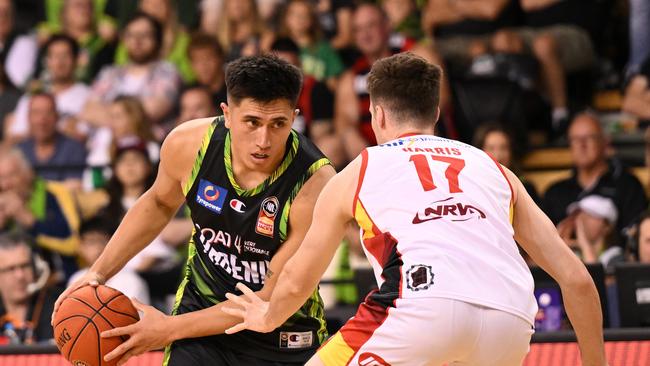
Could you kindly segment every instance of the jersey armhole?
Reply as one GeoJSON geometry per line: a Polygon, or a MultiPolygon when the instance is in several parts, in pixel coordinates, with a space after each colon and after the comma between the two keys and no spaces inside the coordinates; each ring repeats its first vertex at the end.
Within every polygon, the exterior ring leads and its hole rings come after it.
{"type": "Polygon", "coordinates": [[[359,174],[358,181],[355,193],[352,204],[352,216],[356,218],[356,211],[357,203],[359,199],[359,195],[367,167],[368,163],[368,152],[365,148],[361,153],[362,160],[360,169],[359,174]]]}
{"type": "Polygon", "coordinates": [[[193,185],[200,170],[203,160],[211,141],[214,132],[219,122],[218,116],[210,125],[207,130],[202,139],[201,147],[197,153],[196,157],[193,164],[190,176],[186,182],[182,189],[184,196],[187,196],[193,185]]]}
{"type": "Polygon", "coordinates": [[[512,184],[507,176],[500,163],[494,159],[494,157],[488,153],[486,153],[495,164],[503,176],[509,187],[511,195],[510,202],[511,207],[514,207],[515,201],[515,193],[512,184]]]}

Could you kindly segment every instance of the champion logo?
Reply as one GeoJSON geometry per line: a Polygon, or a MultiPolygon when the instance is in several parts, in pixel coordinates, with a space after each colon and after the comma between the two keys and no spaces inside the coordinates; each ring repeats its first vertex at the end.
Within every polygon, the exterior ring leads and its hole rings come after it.
{"type": "Polygon", "coordinates": [[[384,360],[379,356],[373,353],[369,352],[365,352],[360,355],[358,359],[358,365],[363,366],[391,366],[389,363],[384,360]]]}
{"type": "Polygon", "coordinates": [[[246,206],[243,202],[236,199],[232,199],[229,204],[231,208],[235,211],[240,213],[244,213],[244,208],[245,210],[246,206]]]}

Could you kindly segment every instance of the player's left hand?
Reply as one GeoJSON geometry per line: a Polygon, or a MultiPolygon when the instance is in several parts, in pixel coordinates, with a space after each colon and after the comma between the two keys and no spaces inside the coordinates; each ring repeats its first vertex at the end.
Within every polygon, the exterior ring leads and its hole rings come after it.
{"type": "Polygon", "coordinates": [[[107,338],[121,336],[127,336],[128,340],[124,342],[104,357],[104,360],[108,362],[114,359],[119,358],[117,365],[120,366],[126,363],[131,356],[136,356],[152,350],[162,349],[173,341],[169,327],[168,316],[153,307],[140,303],[137,299],[132,299],[133,305],[142,315],[139,321],[130,325],[102,332],[100,337],[107,338]]]}
{"type": "Polygon", "coordinates": [[[227,334],[232,334],[247,329],[258,332],[265,333],[273,331],[277,326],[272,325],[268,316],[269,302],[263,300],[249,288],[242,283],[238,283],[235,287],[244,293],[241,297],[231,293],[227,293],[226,296],[232,302],[240,306],[240,308],[225,306],[221,310],[230,315],[242,318],[242,322],[224,331],[227,334]]]}

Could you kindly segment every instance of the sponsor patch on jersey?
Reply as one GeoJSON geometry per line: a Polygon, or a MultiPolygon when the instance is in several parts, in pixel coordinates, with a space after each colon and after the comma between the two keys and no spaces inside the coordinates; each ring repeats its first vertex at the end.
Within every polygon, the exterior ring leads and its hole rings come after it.
{"type": "Polygon", "coordinates": [[[313,334],[310,330],[309,332],[280,332],[280,348],[296,349],[297,348],[306,348],[312,346],[313,340],[313,334]]]}
{"type": "Polygon", "coordinates": [[[431,266],[420,264],[416,265],[412,265],[406,272],[407,282],[407,288],[413,291],[427,290],[430,286],[434,284],[434,274],[432,270],[431,266]]]}
{"type": "Polygon", "coordinates": [[[417,212],[412,221],[413,224],[420,224],[425,222],[443,219],[454,222],[461,222],[471,220],[478,220],[485,219],[486,217],[485,213],[477,207],[466,203],[455,200],[452,196],[446,199],[434,202],[427,207],[417,212]]]}
{"type": "Polygon", "coordinates": [[[264,199],[261,205],[255,230],[258,234],[270,237],[273,237],[274,229],[274,221],[276,216],[279,209],[279,201],[276,196],[271,196],[264,199]]]}
{"type": "Polygon", "coordinates": [[[392,366],[387,362],[381,357],[373,353],[369,352],[364,352],[359,356],[358,361],[358,365],[361,366],[392,366]]]}
{"type": "Polygon", "coordinates": [[[224,188],[203,179],[200,179],[199,186],[196,195],[196,202],[200,205],[218,214],[222,212],[223,207],[228,191],[224,188]]]}
{"type": "Polygon", "coordinates": [[[241,201],[236,199],[231,199],[229,203],[230,207],[235,211],[239,213],[244,213],[244,209],[246,208],[245,204],[241,201]]]}

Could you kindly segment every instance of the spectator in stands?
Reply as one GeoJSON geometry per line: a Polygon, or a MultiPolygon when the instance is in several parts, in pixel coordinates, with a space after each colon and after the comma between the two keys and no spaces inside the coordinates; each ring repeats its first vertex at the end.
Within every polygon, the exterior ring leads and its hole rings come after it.
{"type": "Polygon", "coordinates": [[[59,182],[47,182],[36,176],[30,166],[29,162],[17,148],[0,150],[0,231],[14,230],[18,229],[27,231],[34,237],[37,245],[42,249],[42,253],[55,273],[59,276],[59,280],[67,277],[77,270],[77,265],[75,256],[78,244],[78,232],[80,219],[72,192],[59,182]]]}
{"type": "MultiPolygon", "coordinates": [[[[105,218],[97,217],[82,223],[80,230],[80,235],[79,256],[84,262],[87,265],[72,275],[68,281],[68,285],[85,274],[90,266],[98,259],[111,237],[115,228],[111,227],[105,218]]],[[[125,267],[108,280],[106,285],[114,288],[120,291],[130,298],[134,297],[144,304],[150,304],[149,291],[147,285],[141,277],[131,269],[125,267]]]]}
{"type": "Polygon", "coordinates": [[[321,29],[322,29],[325,37],[333,48],[340,50],[352,46],[353,42],[352,29],[353,0],[317,0],[316,3],[316,10],[321,29]]]}
{"type": "Polygon", "coordinates": [[[633,260],[640,262],[638,263],[650,264],[650,212],[646,211],[641,215],[637,230],[637,235],[634,236],[632,245],[628,248],[632,254],[633,260]]]}
{"type": "Polygon", "coordinates": [[[109,111],[110,122],[109,126],[100,128],[94,135],[88,144],[90,151],[87,162],[91,166],[103,166],[110,165],[117,150],[118,146],[143,141],[146,147],[150,158],[156,163],[159,159],[159,146],[155,141],[152,131],[152,127],[141,103],[137,98],[130,96],[119,96],[110,104],[109,111]]]}
{"type": "MultiPolygon", "coordinates": [[[[160,53],[161,58],[175,65],[185,83],[194,81],[195,77],[188,58],[187,50],[190,39],[188,34],[179,23],[175,7],[171,0],[140,0],[139,10],[149,15],[157,20],[163,26],[163,35],[160,53]]],[[[116,55],[116,63],[123,66],[128,60],[127,53],[123,43],[118,48],[116,55]]]]}
{"type": "Polygon", "coordinates": [[[641,65],[646,59],[650,58],[650,2],[643,0],[629,0],[629,25],[630,49],[627,67],[628,74],[637,74],[641,65]]]}
{"type": "Polygon", "coordinates": [[[4,64],[0,61],[0,144],[4,139],[5,133],[5,129],[8,128],[6,118],[13,113],[16,106],[21,95],[21,93],[11,82],[5,73],[4,64]]]}
{"type": "Polygon", "coordinates": [[[392,31],[390,41],[391,47],[396,47],[401,48],[404,42],[411,42],[419,40],[424,36],[421,26],[420,16],[418,10],[415,0],[383,0],[381,4],[388,17],[392,31]]]}
{"type": "Polygon", "coordinates": [[[496,161],[509,169],[519,176],[524,186],[531,197],[538,205],[541,200],[534,186],[526,181],[525,177],[520,175],[520,170],[515,159],[515,153],[513,144],[514,140],[511,133],[502,125],[495,123],[485,123],[478,127],[474,134],[473,145],[483,150],[492,156],[496,161]]]}
{"type": "Polygon", "coordinates": [[[177,124],[180,124],[195,119],[209,117],[217,115],[209,90],[202,86],[194,86],[185,89],[182,93],[180,99],[180,112],[177,124]]]}
{"type": "Polygon", "coordinates": [[[498,32],[491,41],[491,47],[495,52],[514,53],[522,53],[530,49],[541,66],[541,82],[552,107],[552,121],[554,130],[562,132],[567,126],[569,116],[566,83],[566,73],[589,70],[595,62],[595,55],[586,22],[589,18],[589,9],[585,9],[584,3],[576,0],[519,0],[524,13],[525,27],[512,30],[503,30],[498,32]]]}
{"type": "Polygon", "coordinates": [[[196,80],[197,84],[205,87],[211,92],[212,98],[212,102],[219,115],[223,113],[218,105],[222,102],[226,102],[226,95],[224,61],[224,52],[218,41],[214,38],[204,33],[198,33],[193,36],[188,47],[188,54],[193,72],[196,76],[196,80]]]}
{"type": "MultiPolygon", "coordinates": [[[[341,76],[335,95],[335,132],[343,142],[345,160],[349,161],[358,155],[365,147],[375,145],[376,140],[370,124],[369,97],[366,86],[366,77],[373,63],[378,59],[409,49],[391,49],[388,41],[391,30],[387,16],[379,6],[369,3],[364,3],[355,10],[353,18],[353,24],[355,43],[361,54],[352,67],[341,76]]],[[[428,45],[416,45],[410,50],[435,64],[441,64],[433,50],[428,45]]],[[[445,93],[448,88],[443,85],[441,98],[446,100],[445,93]]],[[[445,106],[444,100],[441,105],[445,106]]]]}
{"type": "MultiPolygon", "coordinates": [[[[80,138],[87,132],[87,128],[77,118],[90,92],[89,88],[81,82],[75,82],[74,74],[79,52],[79,48],[75,40],[65,35],[58,34],[51,36],[43,47],[46,67],[39,80],[32,82],[31,90],[47,92],[53,94],[56,100],[56,106],[59,118],[57,125],[58,129],[69,136],[80,138]]],[[[29,126],[29,107],[31,98],[28,93],[19,100],[9,131],[13,138],[20,139],[28,136],[29,126]]]]}
{"type": "Polygon", "coordinates": [[[259,54],[262,50],[266,50],[270,44],[272,35],[268,30],[258,12],[256,0],[223,0],[221,9],[218,14],[218,19],[214,27],[201,29],[203,32],[214,35],[219,41],[225,52],[227,61],[231,61],[242,56],[249,56],[259,54]]]}
{"type": "Polygon", "coordinates": [[[75,76],[77,80],[90,83],[103,67],[112,63],[115,51],[115,42],[117,34],[117,28],[113,19],[104,13],[105,1],[91,0],[62,0],[57,1],[48,1],[48,19],[38,27],[38,35],[43,45],[54,34],[64,34],[74,39],[80,47],[76,62],[75,76]]]}
{"type": "Polygon", "coordinates": [[[618,211],[613,201],[609,198],[598,195],[589,195],[569,205],[567,213],[572,219],[573,225],[572,230],[563,232],[563,238],[568,245],[577,251],[582,260],[586,264],[600,263],[610,272],[615,264],[624,262],[624,250],[619,246],[611,245],[611,235],[617,223],[618,211]]]}
{"type": "Polygon", "coordinates": [[[576,116],[569,126],[568,137],[572,156],[575,166],[571,177],[553,184],[547,191],[544,197],[543,206],[545,211],[563,235],[574,226],[572,218],[566,218],[567,208],[571,202],[575,202],[589,195],[595,194],[610,198],[615,204],[619,214],[614,233],[615,244],[622,245],[621,233],[623,228],[631,224],[646,207],[648,203],[642,186],[638,179],[629,173],[615,161],[608,161],[606,152],[608,144],[607,138],[596,115],[583,113],[576,116]]]}
{"type": "Polygon", "coordinates": [[[50,324],[51,315],[55,301],[63,289],[47,285],[48,269],[41,264],[34,256],[28,237],[16,234],[0,233],[0,296],[2,300],[0,308],[0,326],[2,330],[0,338],[5,338],[5,343],[16,344],[33,344],[41,342],[50,342],[53,337],[53,330],[50,324]]]}
{"type": "Polygon", "coordinates": [[[107,126],[111,123],[108,110],[112,101],[120,95],[129,95],[138,97],[142,102],[147,115],[153,123],[158,124],[164,122],[174,107],[180,83],[179,76],[173,65],[161,60],[159,55],[163,37],[163,30],[161,24],[151,16],[138,12],[127,24],[122,35],[129,61],[125,66],[112,66],[104,68],[93,85],[91,94],[81,114],[83,120],[87,121],[96,126],[107,126]]]}
{"type": "Polygon", "coordinates": [[[86,151],[81,143],[62,134],[57,131],[58,113],[54,96],[46,93],[36,93],[31,96],[28,110],[29,133],[28,138],[17,145],[39,175],[46,180],[63,181],[71,188],[76,189],[81,187],[81,178],[86,159],[86,151]]]}
{"type": "Polygon", "coordinates": [[[337,84],[338,78],[343,71],[343,65],[337,53],[322,36],[316,12],[311,3],[307,0],[292,0],[287,3],[280,22],[279,37],[288,37],[300,47],[300,62],[304,75],[313,77],[317,81],[325,81],[331,90],[335,90],[337,84]]]}
{"type": "Polygon", "coordinates": [[[443,58],[453,63],[468,61],[484,51],[484,44],[494,32],[502,28],[518,25],[518,5],[516,0],[485,0],[481,1],[467,0],[450,1],[446,0],[429,0],[424,8],[422,20],[422,26],[425,33],[435,39],[436,48],[443,58]]]}
{"type": "Polygon", "coordinates": [[[24,87],[34,72],[38,50],[37,39],[33,36],[19,33],[14,27],[14,18],[15,14],[12,0],[0,0],[0,63],[4,64],[5,70],[8,77],[12,84],[20,88],[24,87]]]}
{"type": "Polygon", "coordinates": [[[643,121],[650,122],[650,57],[648,57],[641,65],[637,73],[632,76],[626,86],[622,106],[622,110],[633,115],[643,121]]]}

